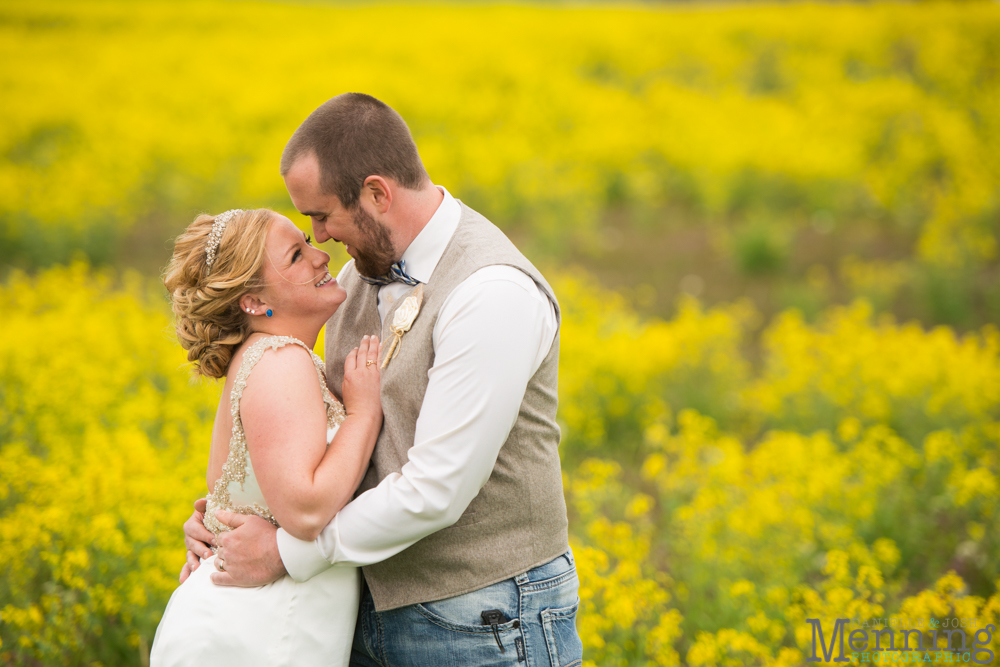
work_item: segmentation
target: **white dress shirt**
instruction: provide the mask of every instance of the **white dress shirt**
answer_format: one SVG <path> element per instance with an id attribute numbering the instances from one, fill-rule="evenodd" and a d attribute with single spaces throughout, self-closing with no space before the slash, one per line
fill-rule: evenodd
<path id="1" fill-rule="evenodd" d="M 432 333 L 434 360 L 406 464 L 344 507 L 314 542 L 299 541 L 280 528 L 276 534 L 282 561 L 293 580 L 304 581 L 333 565 L 364 566 L 385 560 L 430 534 L 454 524 L 489 479 L 502 446 L 517 418 L 527 385 L 550 350 L 558 326 L 554 306 L 529 276 L 508 265 L 483 267 L 457 286 L 443 303 Z M 438 186 L 445 197 L 436 212 L 402 255 L 407 273 L 423 283 L 428 282 L 459 223 L 462 207 L 444 188 Z M 406 296 L 413 288 L 395 281 L 378 289 L 378 312 L 382 321 L 395 301 Z"/>

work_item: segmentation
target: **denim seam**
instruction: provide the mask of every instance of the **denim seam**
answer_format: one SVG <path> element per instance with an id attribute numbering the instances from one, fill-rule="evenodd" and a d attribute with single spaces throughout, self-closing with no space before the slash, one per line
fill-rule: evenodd
<path id="1" fill-rule="evenodd" d="M 553 609 L 546 609 L 541 611 L 542 618 L 549 618 L 558 619 L 572 616 L 577 613 L 579 605 L 579 601 L 568 607 Z"/>
<path id="2" fill-rule="evenodd" d="M 563 584 L 577 576 L 575 568 L 551 578 L 537 582 L 534 582 L 518 587 L 525 592 L 532 592 L 541 591 L 556 587 Z"/>
<path id="3" fill-rule="evenodd" d="M 374 614 L 378 631 L 378 641 L 379 655 L 378 660 L 381 665 L 385 665 L 389 664 L 385 643 L 387 634 L 381 620 L 381 614 L 377 613 Z"/>
<path id="4" fill-rule="evenodd" d="M 540 614 L 542 631 L 549 657 L 552 667 L 560 667 L 559 662 L 558 647 L 553 626 L 555 621 L 571 618 L 575 615 L 578 609 L 580 602 L 578 598 L 576 603 L 567 607 L 542 610 Z M 569 667 L 578 663 L 574 662 L 566 666 Z"/>
<path id="5" fill-rule="evenodd" d="M 357 622 L 360 626 L 361 631 L 364 642 L 363 648 L 373 657 L 378 660 L 376 643 L 373 642 L 374 629 L 369 621 L 373 620 L 377 623 L 373 613 L 366 613 L 364 618 L 359 618 Z M 365 607 L 363 601 L 361 606 Z M 374 611 L 373 606 L 371 611 Z"/>
<path id="6" fill-rule="evenodd" d="M 519 634 L 522 640 L 525 658 L 524 663 L 524 667 L 532 667 L 532 660 L 530 639 L 529 624 L 525 622 L 528 619 L 523 618 L 525 613 L 525 605 L 524 592 L 522 586 L 518 582 L 518 618 L 520 619 L 519 626 Z M 526 578 L 526 575 L 520 575 Z"/>

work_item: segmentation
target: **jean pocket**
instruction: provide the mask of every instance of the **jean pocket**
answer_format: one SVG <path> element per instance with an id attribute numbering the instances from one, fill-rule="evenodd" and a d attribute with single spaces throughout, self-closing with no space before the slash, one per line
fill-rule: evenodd
<path id="1" fill-rule="evenodd" d="M 579 600 L 574 604 L 568 607 L 542 610 L 541 614 L 542 626 L 550 661 L 551 667 L 576 667 L 582 663 L 582 644 L 576 626 L 576 617 L 579 605 Z"/>
<path id="2" fill-rule="evenodd" d="M 493 627 L 483 623 L 475 624 L 446 617 L 428 607 L 424 604 L 415 604 L 414 609 L 426 620 L 442 628 L 461 633 L 493 636 Z M 515 617 L 497 626 L 497 631 L 502 635 L 521 626 L 519 620 Z"/>
<path id="3" fill-rule="evenodd" d="M 512 580 L 505 580 L 472 592 L 440 600 L 413 605 L 416 611 L 429 621 L 441 627 L 456 631 L 475 634 L 492 633 L 490 625 L 484 623 L 482 612 L 489 610 L 498 610 L 506 616 L 508 620 L 498 626 L 500 633 L 518 627 L 517 618 L 519 611 L 519 598 L 517 586 Z"/>

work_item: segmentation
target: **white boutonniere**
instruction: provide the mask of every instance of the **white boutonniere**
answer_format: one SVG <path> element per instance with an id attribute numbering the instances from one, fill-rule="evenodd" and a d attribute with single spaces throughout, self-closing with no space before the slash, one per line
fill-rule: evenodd
<path id="1" fill-rule="evenodd" d="M 380 368 L 385 369 L 389 362 L 399 351 L 403 334 L 409 330 L 419 313 L 422 302 L 423 290 L 423 284 L 419 284 L 416 288 L 400 305 L 394 313 L 393 320 L 390 327 L 393 337 Z"/>

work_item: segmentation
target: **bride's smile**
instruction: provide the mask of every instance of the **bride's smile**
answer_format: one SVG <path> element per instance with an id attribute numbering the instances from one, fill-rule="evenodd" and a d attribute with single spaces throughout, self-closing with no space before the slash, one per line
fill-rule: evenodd
<path id="1" fill-rule="evenodd" d="M 263 286 L 257 291 L 244 295 L 240 305 L 251 314 L 251 326 L 255 332 L 294 336 L 308 342 L 314 341 L 323 325 L 346 298 L 346 293 L 329 271 L 330 255 L 312 245 L 310 237 L 300 230 L 285 216 L 274 214 L 267 235 L 264 250 Z"/>

